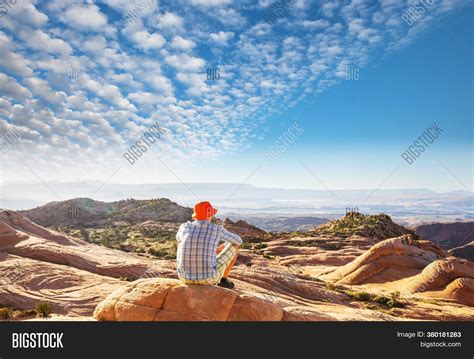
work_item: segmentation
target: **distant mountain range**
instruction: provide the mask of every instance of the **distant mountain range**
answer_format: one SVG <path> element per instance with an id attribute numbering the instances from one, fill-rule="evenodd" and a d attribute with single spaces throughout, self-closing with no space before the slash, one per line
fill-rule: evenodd
<path id="1" fill-rule="evenodd" d="M 424 223 L 465 221 L 474 219 L 474 197 L 471 192 L 463 191 L 437 192 L 427 189 L 404 189 L 324 190 L 270 188 L 238 183 L 137 184 L 97 183 L 46 183 L 47 187 L 41 183 L 1 183 L 0 188 L 0 207 L 14 210 L 27 209 L 54 201 L 75 198 L 89 198 L 108 202 L 112 202 L 127 198 L 134 198 L 138 200 L 145 200 L 151 198 L 170 198 L 181 206 L 190 207 L 199 200 L 210 200 L 219 210 L 219 214 L 224 217 L 236 212 L 239 218 L 248 217 L 261 217 L 265 215 L 284 217 L 297 217 L 338 218 L 346 213 L 346 208 L 358 208 L 359 212 L 371 214 L 388 213 L 399 223 L 407 225 Z M 272 230 L 272 224 L 268 223 L 267 229 Z"/>

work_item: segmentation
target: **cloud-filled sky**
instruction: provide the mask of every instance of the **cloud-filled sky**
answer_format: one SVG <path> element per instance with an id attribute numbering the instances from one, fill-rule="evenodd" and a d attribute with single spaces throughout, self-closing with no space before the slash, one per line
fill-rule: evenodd
<path id="1" fill-rule="evenodd" d="M 456 46 L 456 59 L 445 58 L 452 48 L 437 48 L 439 53 L 431 53 L 422 38 L 433 44 L 441 42 L 433 34 L 454 23 L 453 16 L 473 12 L 469 1 L 427 0 L 417 2 L 417 13 L 407 11 L 416 1 L 398 0 L 277 1 L 286 4 L 273 24 L 264 20 L 276 1 L 186 0 L 160 1 L 156 0 L 50 1 L 18 0 L 16 4 L 0 7 L 0 113 L 2 181 L 105 181 L 129 183 L 188 182 L 246 182 L 264 186 L 318 188 L 374 188 L 390 175 L 405 148 L 436 120 L 446 128 L 437 150 L 433 144 L 432 156 L 444 146 L 444 153 L 459 160 L 442 161 L 449 168 L 440 170 L 446 180 L 427 180 L 427 187 L 461 189 L 459 182 L 472 186 L 472 103 L 472 44 L 463 41 L 470 36 L 468 26 L 454 27 L 454 35 L 461 44 L 445 40 L 446 47 Z M 446 103 L 412 97 L 404 111 L 412 114 L 403 135 L 395 117 L 398 107 L 386 109 L 387 118 L 374 119 L 380 112 L 379 104 L 394 100 L 417 86 L 433 89 L 433 78 L 415 71 L 406 87 L 397 86 L 397 80 L 383 79 L 383 74 L 396 74 L 398 56 L 404 60 L 404 75 L 420 65 L 423 56 L 433 56 L 424 67 L 441 65 L 441 61 L 458 61 L 466 76 L 449 79 L 440 89 L 452 94 L 443 98 Z M 266 150 L 296 122 L 305 132 L 265 170 L 258 167 Z M 132 166 L 121 156 L 156 122 L 166 133 Z M 416 111 L 437 106 L 451 109 L 444 115 L 454 116 L 459 125 L 451 130 L 450 123 Z M 392 187 L 424 187 L 418 175 L 401 170 Z M 358 165 L 346 159 L 351 147 L 357 147 L 364 155 Z M 393 165 L 377 166 L 377 155 L 393 158 Z M 339 178 L 353 170 L 356 180 L 344 184 Z M 392 132 L 388 142 L 369 130 Z M 360 98 L 360 109 L 345 105 L 351 98 Z M 417 165 L 421 174 L 433 169 L 420 160 Z M 454 94 L 467 91 L 465 95 L 455 104 Z M 216 69 L 219 77 L 208 79 L 208 73 Z M 356 170 L 365 164 L 367 168 L 363 177 Z M 366 138 L 355 129 L 362 129 L 372 137 Z"/>

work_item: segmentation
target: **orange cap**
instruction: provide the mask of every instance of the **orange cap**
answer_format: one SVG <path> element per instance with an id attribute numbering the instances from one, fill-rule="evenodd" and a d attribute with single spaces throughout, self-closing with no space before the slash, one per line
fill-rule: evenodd
<path id="1" fill-rule="evenodd" d="M 194 207 L 194 212 L 192 216 L 193 219 L 200 220 L 207 220 L 211 218 L 217 213 L 217 209 L 213 208 L 210 202 L 206 201 L 196 203 Z"/>

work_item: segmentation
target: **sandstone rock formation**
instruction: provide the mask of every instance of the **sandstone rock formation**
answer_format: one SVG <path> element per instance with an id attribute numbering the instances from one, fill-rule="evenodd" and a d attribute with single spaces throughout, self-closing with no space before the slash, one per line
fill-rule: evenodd
<path id="1" fill-rule="evenodd" d="M 400 237 L 385 240 L 376 244 L 363 254 L 351 262 L 339 268 L 325 277 L 325 279 L 339 284 L 361 284 L 369 282 L 383 282 L 392 281 L 414 275 L 424 268 L 433 261 L 447 256 L 441 249 L 435 247 L 430 243 L 426 241 L 419 241 L 413 240 L 411 235 L 405 235 Z"/>
<path id="2" fill-rule="evenodd" d="M 406 284 L 405 289 L 411 293 L 418 293 L 427 292 L 428 296 L 451 299 L 464 304 L 474 306 L 474 263 L 470 261 L 452 257 L 435 261 L 429 265 L 419 274 L 415 276 Z"/>
<path id="3" fill-rule="evenodd" d="M 346 264 L 362 254 L 379 240 L 357 236 L 342 237 L 334 235 L 326 235 L 304 236 L 300 234 L 295 236 L 286 235 L 278 236 L 278 239 L 268 241 L 260 245 L 262 253 L 268 256 L 277 256 L 281 264 L 287 265 L 310 266 L 320 265 L 337 266 Z"/>
<path id="4" fill-rule="evenodd" d="M 0 251 L 19 256 L 57 264 L 66 265 L 100 275 L 115 277 L 124 277 L 134 279 L 138 278 L 145 273 L 159 275 L 165 275 L 160 271 L 150 268 L 150 262 L 128 253 L 90 244 L 83 241 L 67 237 L 57 232 L 52 231 L 38 225 L 16 212 L 12 211 L 0 210 Z M 166 268 L 164 272 L 171 273 Z"/>
<path id="5" fill-rule="evenodd" d="M 276 321 L 289 320 L 293 321 L 302 320 L 334 320 L 334 317 L 296 306 L 291 306 L 286 309 L 272 302 L 247 294 L 240 294 L 234 291 L 214 286 L 185 285 L 180 280 L 164 279 L 142 279 L 121 287 L 115 291 L 99 304 L 94 312 L 94 317 L 99 320 L 110 321 Z"/>
<path id="6" fill-rule="evenodd" d="M 241 249 L 238 261 L 231 274 L 236 286 L 233 291 L 215 287 L 187 286 L 176 280 L 175 260 L 159 260 L 107 248 L 75 239 L 35 224 L 17 212 L 0 210 L 0 303 L 13 308 L 30 310 L 41 300 L 52 304 L 54 315 L 63 320 L 70 318 L 89 319 L 97 306 L 96 317 L 102 320 L 356 320 L 408 320 L 413 319 L 446 320 L 474 320 L 472 309 L 472 263 L 450 257 L 430 242 L 415 240 L 408 235 L 379 242 L 378 238 L 367 238 L 354 235 L 342 236 L 328 235 L 285 234 L 250 243 L 256 248 Z M 370 302 L 371 307 L 347 294 L 347 290 L 404 291 L 402 300 L 410 304 L 403 308 L 389 308 Z M 135 226 L 153 228 L 157 222 L 150 221 Z M 334 289 L 320 278 L 336 282 Z M 418 300 L 419 296 L 431 298 L 429 302 Z M 445 267 L 455 269 L 447 273 L 440 271 Z M 435 273 L 443 273 L 433 277 L 432 265 Z M 326 276 L 316 277 L 325 272 Z"/>
<path id="7" fill-rule="evenodd" d="M 98 303 L 112 291 L 121 286 L 124 282 L 114 278 L 102 276 L 72 267 L 0 253 L 0 303 L 18 309 L 32 309 L 39 301 L 46 301 L 51 304 L 54 313 L 66 314 L 70 316 L 90 316 Z"/>

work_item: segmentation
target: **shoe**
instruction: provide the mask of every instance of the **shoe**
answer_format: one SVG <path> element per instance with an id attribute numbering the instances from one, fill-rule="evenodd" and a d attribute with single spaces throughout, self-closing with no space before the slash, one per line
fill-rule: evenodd
<path id="1" fill-rule="evenodd" d="M 234 283 L 226 278 L 222 278 L 218 284 L 217 285 L 225 288 L 232 289 L 234 288 Z"/>

